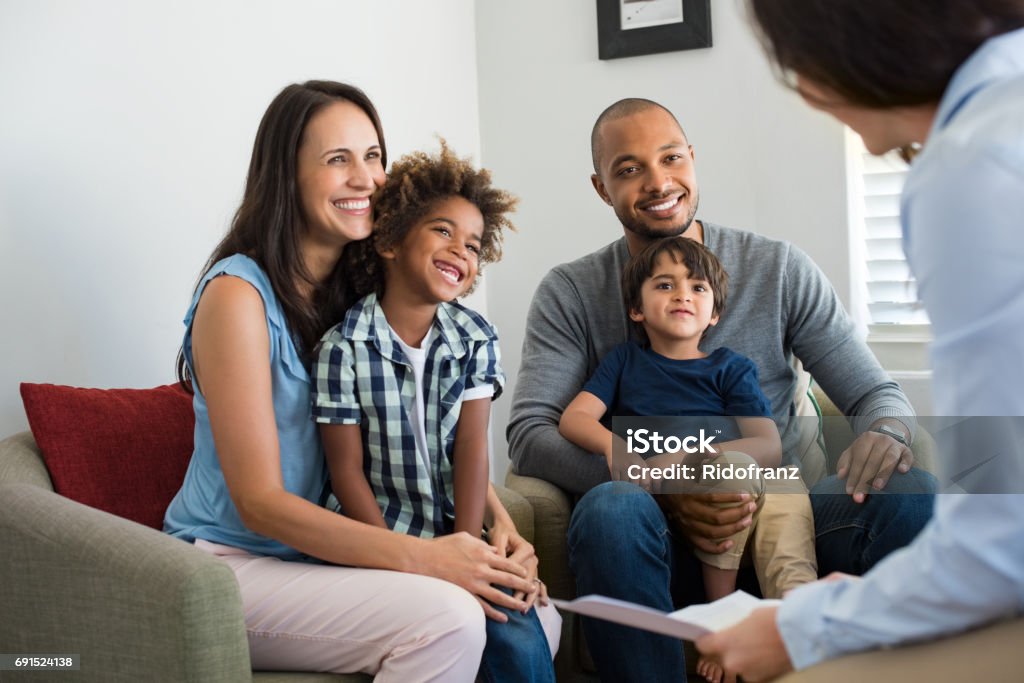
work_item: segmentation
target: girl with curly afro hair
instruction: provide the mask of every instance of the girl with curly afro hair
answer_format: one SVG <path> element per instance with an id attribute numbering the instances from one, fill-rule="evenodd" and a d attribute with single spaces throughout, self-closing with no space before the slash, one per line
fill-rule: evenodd
<path id="1" fill-rule="evenodd" d="M 361 298 L 322 339 L 316 355 L 314 413 L 319 423 L 338 511 L 366 523 L 425 538 L 463 532 L 480 538 L 489 491 L 488 425 L 491 401 L 501 395 L 504 379 L 495 329 L 484 317 L 455 301 L 472 290 L 482 266 L 500 259 L 503 230 L 514 229 L 508 217 L 518 201 L 510 194 L 492 186 L 489 173 L 456 156 L 442 139 L 440 154 L 412 153 L 397 162 L 375 198 L 376 220 L 372 238 L 350 247 L 348 271 Z M 553 681 L 552 657 L 561 622 L 539 581 L 527 599 L 526 613 L 498 606 L 480 598 L 487 619 L 487 639 L 481 666 L 484 680 Z M 510 545 L 498 549 L 502 555 L 517 560 L 517 549 Z"/>
<path id="2" fill-rule="evenodd" d="M 459 158 L 442 138 L 440 154 L 432 156 L 425 152 L 410 153 L 395 163 L 384 185 L 378 190 L 375 207 L 376 219 L 372 239 L 351 244 L 346 254 L 353 292 L 360 296 L 373 292 L 383 295 L 386 283 L 384 275 L 385 259 L 381 253 L 400 244 L 416 223 L 439 202 L 454 197 L 461 197 L 477 208 L 483 221 L 477 253 L 478 272 L 485 265 L 500 260 L 502 253 L 503 230 L 516 230 L 507 216 L 516 208 L 518 199 L 506 191 L 493 187 L 489 170 L 474 168 L 468 159 Z M 474 280 L 462 294 L 470 294 L 475 286 Z"/>

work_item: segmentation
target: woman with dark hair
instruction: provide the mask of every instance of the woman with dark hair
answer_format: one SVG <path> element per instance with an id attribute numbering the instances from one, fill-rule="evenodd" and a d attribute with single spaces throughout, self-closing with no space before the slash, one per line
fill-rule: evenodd
<path id="1" fill-rule="evenodd" d="M 940 442 L 953 469 L 969 470 L 964 460 L 994 458 L 971 473 L 983 493 L 938 496 L 934 516 L 912 545 L 889 556 L 859 580 L 842 577 L 801 587 L 790 593 L 779 608 L 759 610 L 741 624 L 697 642 L 698 648 L 750 681 L 763 680 L 848 653 L 942 637 L 1024 612 L 1024 503 L 1021 494 L 1024 393 L 1024 244 L 1020 231 L 1024 208 L 1024 2 L 1016 0 L 748 0 L 767 53 L 789 83 L 813 107 L 827 112 L 859 133 L 870 152 L 881 154 L 896 149 L 914 157 L 900 204 L 904 246 L 932 324 L 933 392 L 937 415 L 987 418 L 963 421 L 983 428 L 958 430 Z M 901 676 L 945 681 L 952 673 L 928 656 L 911 652 L 872 667 L 874 677 Z M 978 680 L 1017 678 L 989 648 L 960 669 Z M 941 649 L 963 663 L 966 647 Z"/>
<path id="2" fill-rule="evenodd" d="M 167 509 L 164 530 L 222 558 L 234 570 L 240 586 L 253 666 L 258 669 L 372 673 L 381 681 L 471 681 L 476 677 L 485 640 L 484 617 L 506 620 L 492 605 L 525 611 L 540 591 L 533 548 L 519 536 L 492 489 L 486 501 L 494 522 L 490 539 L 503 553 L 466 533 L 425 540 L 362 524 L 321 507 L 327 477 L 324 456 L 311 415 L 309 361 L 320 334 L 343 317 L 346 303 L 341 258 L 345 245 L 371 235 L 373 191 L 384 182 L 386 152 L 379 118 L 370 100 L 358 88 L 334 82 L 312 81 L 287 87 L 270 103 L 257 133 L 243 199 L 230 231 L 208 262 L 188 312 L 178 374 L 193 391 L 196 420 L 194 451 L 182 487 Z"/>

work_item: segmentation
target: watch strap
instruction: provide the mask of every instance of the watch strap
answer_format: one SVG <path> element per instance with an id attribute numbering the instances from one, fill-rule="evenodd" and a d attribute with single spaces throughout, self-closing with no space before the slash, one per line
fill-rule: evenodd
<path id="1" fill-rule="evenodd" d="M 908 439 L 903 432 L 883 424 L 871 429 L 871 431 L 889 436 L 900 443 L 909 448 L 910 444 Z"/>

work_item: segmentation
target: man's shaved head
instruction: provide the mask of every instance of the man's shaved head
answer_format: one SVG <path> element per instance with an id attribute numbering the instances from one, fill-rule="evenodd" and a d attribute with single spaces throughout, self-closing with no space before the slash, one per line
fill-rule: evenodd
<path id="1" fill-rule="evenodd" d="M 618 120 L 632 115 L 652 109 L 660 109 L 669 115 L 679 128 L 685 141 L 686 135 L 678 121 L 672 112 L 662 105 L 654 101 L 642 98 L 626 98 L 618 101 L 609 106 L 599 115 L 592 129 L 591 140 L 592 157 L 595 173 L 600 175 L 600 162 L 603 151 L 602 146 L 602 126 L 607 122 Z"/>

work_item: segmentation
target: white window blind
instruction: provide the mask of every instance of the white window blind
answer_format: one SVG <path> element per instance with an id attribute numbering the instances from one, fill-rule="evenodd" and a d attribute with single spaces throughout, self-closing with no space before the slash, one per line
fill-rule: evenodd
<path id="1" fill-rule="evenodd" d="M 900 205 L 899 200 L 908 168 L 905 162 L 894 153 L 879 157 L 872 155 L 858 143 L 859 162 L 862 193 L 863 239 L 863 256 L 866 268 L 860 270 L 865 274 L 866 298 L 870 327 L 875 330 L 901 326 L 908 330 L 928 325 L 928 318 L 918 299 L 916 284 L 911 275 L 902 246 L 902 238 L 899 217 Z"/>

